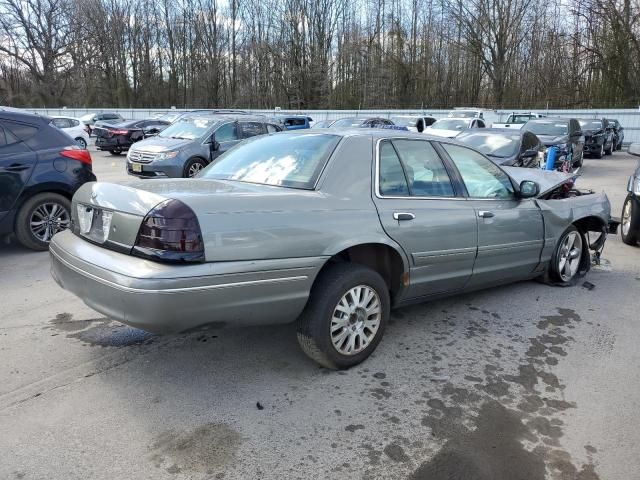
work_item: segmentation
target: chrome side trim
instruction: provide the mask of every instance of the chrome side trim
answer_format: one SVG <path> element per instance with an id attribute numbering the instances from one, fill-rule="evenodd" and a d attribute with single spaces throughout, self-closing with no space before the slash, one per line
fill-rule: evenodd
<path id="1" fill-rule="evenodd" d="M 124 286 L 104 279 L 98 276 L 84 271 L 60 257 L 61 256 L 51 249 L 50 254 L 67 267 L 79 274 L 105 285 L 124 292 L 136 294 L 172 294 L 186 292 L 203 291 L 230 288 L 248 286 L 294 282 L 295 281 L 307 280 L 309 276 L 298 276 L 256 280 L 239 282 L 235 282 L 213 285 L 190 287 L 186 287 L 162 289 L 143 289 Z"/>

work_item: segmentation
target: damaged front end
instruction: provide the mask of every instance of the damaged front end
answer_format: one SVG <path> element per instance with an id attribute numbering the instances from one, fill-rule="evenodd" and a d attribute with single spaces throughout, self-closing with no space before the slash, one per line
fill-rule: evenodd
<path id="1" fill-rule="evenodd" d="M 584 235 L 592 255 L 585 260 L 587 270 L 591 263 L 599 264 L 608 233 L 616 233 L 620 221 L 611 217 L 611 208 L 609 200 L 605 193 L 575 188 L 577 176 L 573 174 L 550 171 L 516 168 L 508 168 L 508 173 L 519 183 L 524 180 L 535 181 L 540 187 L 540 192 L 535 200 L 543 215 L 545 228 L 545 244 L 542 260 L 550 258 L 557 241 L 570 225 L 574 225 Z"/>

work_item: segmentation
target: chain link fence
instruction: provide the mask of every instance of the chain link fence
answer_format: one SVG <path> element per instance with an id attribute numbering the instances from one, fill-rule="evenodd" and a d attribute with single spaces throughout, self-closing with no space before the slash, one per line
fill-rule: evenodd
<path id="1" fill-rule="evenodd" d="M 269 115 L 283 115 L 302 114 L 311 117 L 315 122 L 323 120 L 332 120 L 349 117 L 380 117 L 387 118 L 398 115 L 417 114 L 427 114 L 439 118 L 446 117 L 451 110 L 432 110 L 426 109 L 400 110 L 385 109 L 365 110 L 262 110 L 247 109 L 246 111 L 251 113 Z M 553 116 L 579 118 L 606 118 L 617 119 L 625 129 L 624 143 L 640 142 L 640 109 L 577 109 L 575 110 L 532 110 L 548 116 Z M 167 109 L 157 108 L 145 109 L 63 108 L 43 108 L 41 109 L 26 109 L 35 113 L 52 116 L 64 116 L 79 117 L 89 113 L 116 112 L 128 119 L 141 119 L 169 111 L 189 111 L 182 109 Z M 510 113 L 526 113 L 530 110 L 484 110 L 483 114 L 488 126 L 494 123 L 503 123 Z"/>

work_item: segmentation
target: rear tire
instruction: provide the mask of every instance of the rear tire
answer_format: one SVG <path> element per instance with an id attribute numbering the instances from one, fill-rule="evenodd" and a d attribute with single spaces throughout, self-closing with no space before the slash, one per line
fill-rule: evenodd
<path id="1" fill-rule="evenodd" d="M 71 216 L 71 202 L 67 198 L 55 193 L 42 193 L 34 196 L 24 203 L 17 214 L 15 226 L 15 233 L 18 240 L 24 247 L 34 250 L 42 251 L 47 250 L 52 236 L 56 233 L 69 227 Z"/>
<path id="2" fill-rule="evenodd" d="M 307 305 L 298 320 L 297 337 L 302 350 L 312 359 L 324 367 L 332 369 L 346 369 L 362 362 L 373 352 L 381 340 L 389 317 L 390 307 L 390 298 L 387 284 L 377 272 L 360 265 L 349 263 L 337 263 L 326 267 L 319 275 L 312 289 Z"/>
<path id="3" fill-rule="evenodd" d="M 112 149 L 108 151 L 110 154 L 116 156 L 120 156 L 122 154 L 122 150 L 120 149 Z"/>
<path id="4" fill-rule="evenodd" d="M 75 139 L 76 143 L 83 149 L 87 149 L 87 142 L 81 137 L 79 137 Z"/>
<path id="5" fill-rule="evenodd" d="M 628 195 L 623 205 L 621 220 L 621 237 L 623 242 L 628 245 L 635 246 L 637 245 L 640 238 L 640 208 L 637 207 L 637 203 L 631 195 Z"/>
<path id="6" fill-rule="evenodd" d="M 611 146 L 607 149 L 604 150 L 605 155 L 612 155 L 614 147 L 613 141 L 612 140 Z"/>

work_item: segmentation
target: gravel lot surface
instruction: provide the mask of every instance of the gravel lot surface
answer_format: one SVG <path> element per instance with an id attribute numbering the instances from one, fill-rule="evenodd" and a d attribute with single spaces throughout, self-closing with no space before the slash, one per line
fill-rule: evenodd
<path id="1" fill-rule="evenodd" d="M 395 311 L 382 343 L 369 361 L 344 373 L 321 369 L 299 351 L 293 326 L 220 330 L 161 337 L 124 326 L 98 314 L 56 285 L 49 275 L 49 254 L 29 252 L 14 244 L 0 246 L 0 479 L 328 479 L 603 480 L 630 480 L 640 478 L 640 359 L 639 338 L 640 248 L 626 247 L 617 235 L 609 237 L 602 265 L 593 269 L 577 286 L 562 289 L 527 281 Z M 637 161 L 623 152 L 600 160 L 588 159 L 578 185 L 608 192 L 616 217 L 620 214 L 627 178 Z M 94 152 L 94 169 L 100 180 L 125 181 L 124 158 Z"/>

